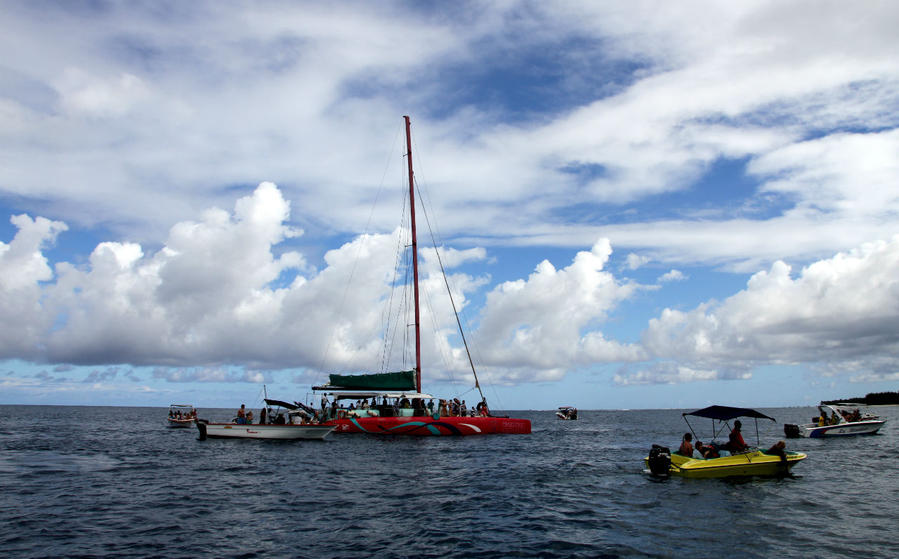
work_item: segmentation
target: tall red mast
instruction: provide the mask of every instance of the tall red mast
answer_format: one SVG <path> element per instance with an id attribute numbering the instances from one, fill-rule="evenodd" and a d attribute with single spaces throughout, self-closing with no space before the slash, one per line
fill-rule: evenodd
<path id="1" fill-rule="evenodd" d="M 415 212 L 414 183 L 411 138 L 411 124 L 409 116 L 404 116 L 406 133 L 407 156 L 409 187 L 410 213 L 411 220 L 412 250 L 413 270 L 415 329 L 415 352 L 416 362 L 415 371 L 417 392 L 421 393 L 421 371 L 420 338 L 419 299 L 418 270 L 418 259 Z"/>

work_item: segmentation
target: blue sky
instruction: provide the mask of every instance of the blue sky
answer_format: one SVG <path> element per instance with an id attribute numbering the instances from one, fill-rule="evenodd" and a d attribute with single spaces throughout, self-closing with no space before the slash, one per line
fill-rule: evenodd
<path id="1" fill-rule="evenodd" d="M 412 117 L 416 175 L 486 393 L 495 406 L 509 409 L 698 407 L 714 403 L 751 406 L 788 406 L 899 388 L 899 7 L 884 2 L 832 3 L 787 1 L 739 3 L 594 2 L 322 3 L 286 2 L 5 2 L 0 13 L 0 403 L 230 406 L 268 394 L 300 400 L 329 373 L 403 368 L 403 293 L 393 275 L 403 228 L 403 114 Z M 424 390 L 474 400 L 473 382 L 431 250 L 422 253 Z"/>

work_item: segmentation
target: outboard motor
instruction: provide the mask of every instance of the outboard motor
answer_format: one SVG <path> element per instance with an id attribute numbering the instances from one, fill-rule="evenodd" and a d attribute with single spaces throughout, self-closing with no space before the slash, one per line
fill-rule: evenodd
<path id="1" fill-rule="evenodd" d="M 656 476 L 665 477 L 669 477 L 669 470 L 671 463 L 671 454 L 668 448 L 653 444 L 648 457 L 648 463 L 651 473 Z"/>
<path id="2" fill-rule="evenodd" d="M 784 433 L 787 438 L 798 438 L 801 436 L 799 426 L 794 424 L 784 424 Z"/>
<path id="3" fill-rule="evenodd" d="M 207 436 L 207 428 L 208 420 L 202 419 L 198 419 L 196 423 L 199 431 L 199 436 L 198 440 L 206 440 Z"/>

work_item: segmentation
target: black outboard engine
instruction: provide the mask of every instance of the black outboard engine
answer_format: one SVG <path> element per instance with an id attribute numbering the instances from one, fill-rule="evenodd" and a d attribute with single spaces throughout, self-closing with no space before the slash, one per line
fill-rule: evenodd
<path id="1" fill-rule="evenodd" d="M 196 422 L 199 432 L 199 436 L 198 440 L 207 440 L 207 428 L 208 420 L 202 419 L 198 419 Z"/>
<path id="2" fill-rule="evenodd" d="M 799 426 L 794 424 L 784 424 L 784 433 L 787 438 L 798 438 L 801 436 Z"/>
<path id="3" fill-rule="evenodd" d="M 669 477 L 669 470 L 671 463 L 671 454 L 668 448 L 653 444 L 648 457 L 648 463 L 651 473 L 656 476 L 665 477 Z"/>

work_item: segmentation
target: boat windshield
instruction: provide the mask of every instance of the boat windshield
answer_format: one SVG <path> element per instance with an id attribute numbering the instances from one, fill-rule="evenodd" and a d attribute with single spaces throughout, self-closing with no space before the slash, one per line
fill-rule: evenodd
<path id="1" fill-rule="evenodd" d="M 867 420 L 878 419 L 877 417 L 866 412 L 862 414 L 858 406 L 848 405 L 831 405 L 823 404 L 818 406 L 819 411 L 822 416 L 828 419 L 831 425 L 836 424 L 863 421 Z M 838 421 L 833 421 L 834 417 Z"/>

